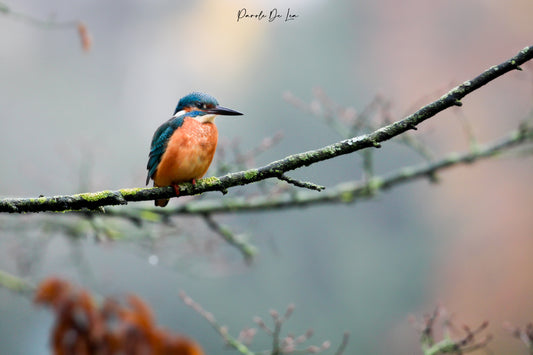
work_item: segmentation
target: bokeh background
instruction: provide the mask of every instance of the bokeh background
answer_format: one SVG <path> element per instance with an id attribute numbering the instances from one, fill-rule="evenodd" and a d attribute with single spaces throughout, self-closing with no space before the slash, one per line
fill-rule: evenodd
<path id="1" fill-rule="evenodd" d="M 238 139 L 244 153 L 264 138 L 283 131 L 283 141 L 256 159 L 257 165 L 340 140 L 338 135 L 321 120 L 297 109 L 282 99 L 286 91 L 311 102 L 313 88 L 319 87 L 341 105 L 361 111 L 378 93 L 390 100 L 392 117 L 397 119 L 485 69 L 506 60 L 531 43 L 533 3 L 529 0 L 339 1 L 245 1 L 239 0 L 155 1 L 19 1 L 5 2 L 13 11 L 58 22 L 84 20 L 95 42 L 88 53 L 81 50 L 75 28 L 48 29 L 11 14 L 0 14 L 0 195 L 28 197 L 143 186 L 148 146 L 155 128 L 169 117 L 179 97 L 197 89 L 214 95 L 223 105 L 246 113 L 242 118 L 217 119 L 222 143 Z M 210 311 L 236 335 L 256 314 L 268 320 L 269 308 L 281 310 L 294 301 L 296 311 L 284 330 L 300 334 L 310 327 L 315 329 L 314 344 L 330 339 L 335 347 L 346 330 L 352 334 L 347 354 L 419 354 L 418 335 L 407 322 L 410 313 L 419 317 L 441 303 L 454 314 L 457 324 L 475 325 L 489 319 L 495 339 L 489 346 L 496 353 L 526 353 L 521 344 L 502 329 L 504 320 L 520 326 L 533 320 L 533 283 L 531 279 L 533 238 L 533 167 L 531 157 L 511 157 L 453 169 L 440 175 L 439 185 L 421 181 L 401 186 L 364 203 L 216 217 L 238 233 L 247 233 L 261 252 L 252 266 L 246 266 L 237 251 L 219 241 L 198 219 L 177 219 L 175 251 L 159 248 L 140 239 L 107 243 L 67 238 L 60 231 L 26 228 L 39 216 L 3 216 L 0 244 L 0 268 L 37 282 L 50 275 L 60 275 L 106 296 L 134 292 L 151 304 L 161 325 L 197 338 L 209 354 L 230 353 L 206 321 L 179 301 L 178 290 L 184 290 Z M 463 125 L 466 118 L 480 142 L 490 141 L 515 128 L 532 107 L 533 85 L 532 65 L 526 65 L 523 72 L 510 73 L 464 99 L 463 108 L 449 110 L 423 124 L 416 133 L 439 155 L 469 148 Z M 0 290 L 0 354 L 45 354 L 52 315 L 33 306 L 30 300 L 5 290 Z M 291 175 L 328 186 L 362 177 L 359 155 L 350 155 L 300 170 Z M 416 154 L 392 142 L 376 153 L 377 174 L 422 161 Z M 278 8 L 282 13 L 288 9 L 299 16 L 291 22 L 248 19 L 237 22 L 237 11 L 243 8 L 255 13 Z M 256 349 L 268 348 L 271 340 L 261 334 L 255 341 Z M 151 255 L 158 255 L 158 265 L 149 263 Z M 70 216 L 57 216 L 58 223 Z"/>

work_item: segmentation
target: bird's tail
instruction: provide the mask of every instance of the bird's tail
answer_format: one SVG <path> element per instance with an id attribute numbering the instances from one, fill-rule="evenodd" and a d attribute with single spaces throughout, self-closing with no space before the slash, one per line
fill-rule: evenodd
<path id="1" fill-rule="evenodd" d="M 169 200 L 170 199 L 159 199 L 154 201 L 155 206 L 164 207 L 168 204 Z"/>

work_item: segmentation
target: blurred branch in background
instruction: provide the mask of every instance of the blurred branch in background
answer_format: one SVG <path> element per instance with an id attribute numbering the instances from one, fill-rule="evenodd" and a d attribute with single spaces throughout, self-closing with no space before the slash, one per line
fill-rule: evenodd
<path id="1" fill-rule="evenodd" d="M 248 264 L 252 262 L 253 258 L 257 252 L 256 248 L 247 242 L 244 236 L 235 235 L 230 229 L 222 225 L 217 222 L 212 218 L 211 214 L 205 213 L 203 216 L 206 223 L 210 228 L 224 239 L 228 243 L 232 246 L 238 249 L 241 253 L 245 260 Z"/>
<path id="2" fill-rule="evenodd" d="M 419 322 L 412 318 L 410 320 L 413 326 L 421 335 L 420 341 L 422 349 L 424 355 L 453 354 L 461 354 L 471 352 L 486 347 L 488 343 L 492 340 L 492 335 L 486 335 L 480 342 L 474 338 L 488 328 L 489 323 L 486 321 L 472 331 L 466 324 L 462 328 L 465 335 L 456 339 L 452 338 L 452 332 L 456 329 L 450 317 L 445 308 L 438 306 L 431 315 L 426 315 L 423 321 Z M 441 318 L 442 336 L 442 340 L 436 342 L 435 335 L 435 324 L 438 318 Z"/>
<path id="3" fill-rule="evenodd" d="M 491 67 L 472 80 L 467 81 L 454 88 L 437 100 L 427 105 L 405 118 L 380 128 L 370 133 L 343 140 L 322 148 L 292 155 L 258 168 L 227 174 L 223 176 L 202 179 L 195 185 L 188 183 L 179 185 L 180 196 L 194 195 L 209 191 L 219 191 L 226 194 L 228 188 L 252 183 L 271 178 L 284 179 L 287 172 L 306 166 L 371 147 L 379 148 L 382 143 L 413 129 L 419 124 L 450 107 L 462 105 L 461 99 L 493 80 L 512 70 L 522 70 L 519 66 L 533 58 L 533 46 L 524 48 L 517 55 L 501 64 Z M 20 213 L 25 212 L 64 211 L 86 209 L 100 209 L 104 206 L 115 205 L 124 205 L 132 201 L 143 201 L 175 197 L 174 188 L 170 187 L 162 188 L 146 188 L 126 189 L 50 197 L 28 198 L 7 198 L 0 200 L 0 212 Z M 285 179 L 295 185 L 310 187 L 309 183 L 298 183 L 295 179 Z"/>
<path id="4" fill-rule="evenodd" d="M 240 141 L 238 137 L 229 142 L 221 142 L 217 148 L 215 167 L 215 175 L 222 175 L 237 170 L 244 170 L 249 169 L 256 165 L 255 162 L 257 157 L 264 152 L 269 150 L 280 142 L 283 138 L 283 131 L 279 131 L 272 136 L 264 138 L 257 146 L 244 152 L 240 147 Z M 234 155 L 231 159 L 229 156 L 230 152 Z"/>
<path id="5" fill-rule="evenodd" d="M 35 291 L 35 287 L 27 281 L 23 279 L 11 274 L 4 271 L 0 270 L 0 286 L 4 288 L 8 289 L 12 291 L 26 296 L 30 295 Z"/>
<path id="6" fill-rule="evenodd" d="M 285 100 L 297 108 L 303 111 L 321 119 L 344 139 L 378 130 L 382 126 L 391 124 L 390 103 L 386 98 L 381 95 L 376 95 L 366 107 L 359 113 L 354 107 L 344 107 L 335 102 L 320 88 L 315 88 L 313 92 L 315 99 L 308 103 L 298 98 L 288 91 L 284 95 Z M 409 132 L 407 132 L 397 137 L 397 141 L 407 146 L 415 151 L 422 156 L 425 160 L 430 161 L 433 157 L 427 146 Z M 373 163 L 374 150 L 361 150 L 360 154 L 363 161 L 363 179 L 369 179 L 374 174 Z M 377 115 L 378 121 L 372 118 Z"/>
<path id="7" fill-rule="evenodd" d="M 270 315 L 275 326 L 271 329 L 261 317 L 254 317 L 254 323 L 265 333 L 272 338 L 272 350 L 254 351 L 250 350 L 250 346 L 257 333 L 257 328 L 245 328 L 240 332 L 238 338 L 230 335 L 229 330 L 224 326 L 219 324 L 213 314 L 207 311 L 198 303 L 181 290 L 180 296 L 186 305 L 190 307 L 207 320 L 223 339 L 226 345 L 236 350 L 243 355 L 251 355 L 268 354 L 273 355 L 292 354 L 296 353 L 301 354 L 310 354 L 319 353 L 329 349 L 331 345 L 330 341 L 325 341 L 319 346 L 312 345 L 304 347 L 303 343 L 309 340 L 313 334 L 313 330 L 309 329 L 303 334 L 299 336 L 289 335 L 282 337 L 281 332 L 282 325 L 289 319 L 294 310 L 294 305 L 290 304 L 282 316 L 275 310 L 270 310 Z M 342 341 L 334 355 L 342 355 L 347 346 L 349 335 L 345 333 Z"/>
<path id="8" fill-rule="evenodd" d="M 504 324 L 504 328 L 509 331 L 512 335 L 523 342 L 529 351 L 528 350 L 529 354 L 533 354 L 533 323 L 528 323 L 524 329 L 514 326 L 511 323 L 507 322 Z"/>
<path id="9" fill-rule="evenodd" d="M 52 16 L 50 19 L 46 20 L 32 16 L 28 14 L 19 12 L 12 10 L 9 6 L 4 3 L 0 2 L 0 13 L 18 20 L 20 20 L 32 25 L 48 29 L 76 29 L 79 37 L 82 48 L 85 52 L 90 51 L 93 41 L 92 37 L 86 25 L 81 21 L 56 21 Z"/>

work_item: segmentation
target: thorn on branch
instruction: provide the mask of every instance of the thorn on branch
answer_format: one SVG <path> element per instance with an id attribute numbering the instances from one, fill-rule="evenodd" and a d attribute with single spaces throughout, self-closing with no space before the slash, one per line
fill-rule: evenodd
<path id="1" fill-rule="evenodd" d="M 454 107 L 455 106 L 461 107 L 463 104 L 460 100 L 456 99 L 455 99 L 453 103 Z"/>
<path id="2" fill-rule="evenodd" d="M 325 189 L 325 186 L 315 184 L 310 182 L 300 181 L 289 177 L 284 174 L 278 175 L 278 179 L 285 181 L 288 183 L 298 187 L 305 188 L 317 191 L 321 191 Z"/>

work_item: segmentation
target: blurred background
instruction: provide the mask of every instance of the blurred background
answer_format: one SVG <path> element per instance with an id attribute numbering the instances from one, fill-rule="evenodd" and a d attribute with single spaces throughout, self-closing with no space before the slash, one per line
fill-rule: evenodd
<path id="1" fill-rule="evenodd" d="M 527 0 L 419 1 L 368 0 L 216 1 L 111 1 L 20 0 L 4 3 L 18 13 L 53 22 L 84 21 L 94 40 L 90 52 L 82 51 L 75 27 L 48 28 L 11 14 L 0 14 L 0 196 L 29 197 L 144 186 L 149 145 L 155 129 L 170 116 L 179 98 L 192 91 L 210 92 L 222 105 L 245 113 L 242 118 L 218 118 L 221 145 L 238 140 L 244 153 L 263 139 L 282 131 L 285 138 L 254 161 L 258 166 L 294 153 L 330 144 L 341 139 L 325 122 L 300 110 L 282 98 L 287 91 L 309 103 L 317 86 L 340 105 L 362 111 L 378 93 L 389 100 L 392 118 L 396 120 L 489 67 L 506 60 L 531 43 L 533 2 Z M 442 172 L 439 185 L 421 181 L 406 184 L 361 203 L 220 216 L 215 218 L 239 233 L 246 233 L 260 252 L 253 265 L 246 266 L 238 252 L 224 243 L 196 217 L 176 219 L 175 235 L 165 236 L 163 247 L 140 231 L 135 238 L 108 243 L 65 236 L 60 227 L 44 229 L 39 222 L 44 216 L 0 216 L 0 268 L 37 283 L 51 274 L 64 277 L 103 295 L 137 294 L 151 305 L 161 325 L 197 339 L 209 354 L 231 353 L 206 321 L 182 303 L 177 294 L 182 289 L 217 317 L 235 335 L 258 315 L 267 320 L 269 308 L 283 310 L 293 301 L 297 308 L 284 330 L 299 334 L 311 327 L 316 331 L 311 345 L 330 339 L 335 349 L 345 330 L 352 334 L 347 354 L 419 354 L 418 334 L 409 324 L 407 316 L 429 314 L 440 301 L 453 315 L 458 325 L 491 321 L 489 332 L 495 336 L 489 347 L 495 353 L 526 353 L 524 347 L 501 327 L 504 320 L 520 326 L 533 320 L 533 283 L 531 279 L 533 236 L 533 166 L 531 156 L 487 161 Z M 467 120 L 479 142 L 489 142 L 516 128 L 532 107 L 533 75 L 530 63 L 523 72 L 510 73 L 463 99 L 463 108 L 447 110 L 420 126 L 416 133 L 437 156 L 469 149 L 463 123 Z M 19 295 L 0 288 L 0 354 L 46 354 L 52 315 Z M 353 154 L 295 171 L 289 175 L 328 186 L 362 177 L 361 156 Z M 375 153 L 377 175 L 423 161 L 417 154 L 391 142 Z M 274 9 L 299 15 L 293 21 L 244 19 L 237 22 L 237 12 L 243 8 L 252 13 Z M 271 339 L 260 333 L 253 349 L 268 349 Z M 246 192 L 246 188 L 229 190 L 228 197 Z M 58 225 L 72 217 L 58 215 Z M 207 198 L 227 198 L 213 192 Z M 146 234 L 157 235 L 156 225 Z"/>

